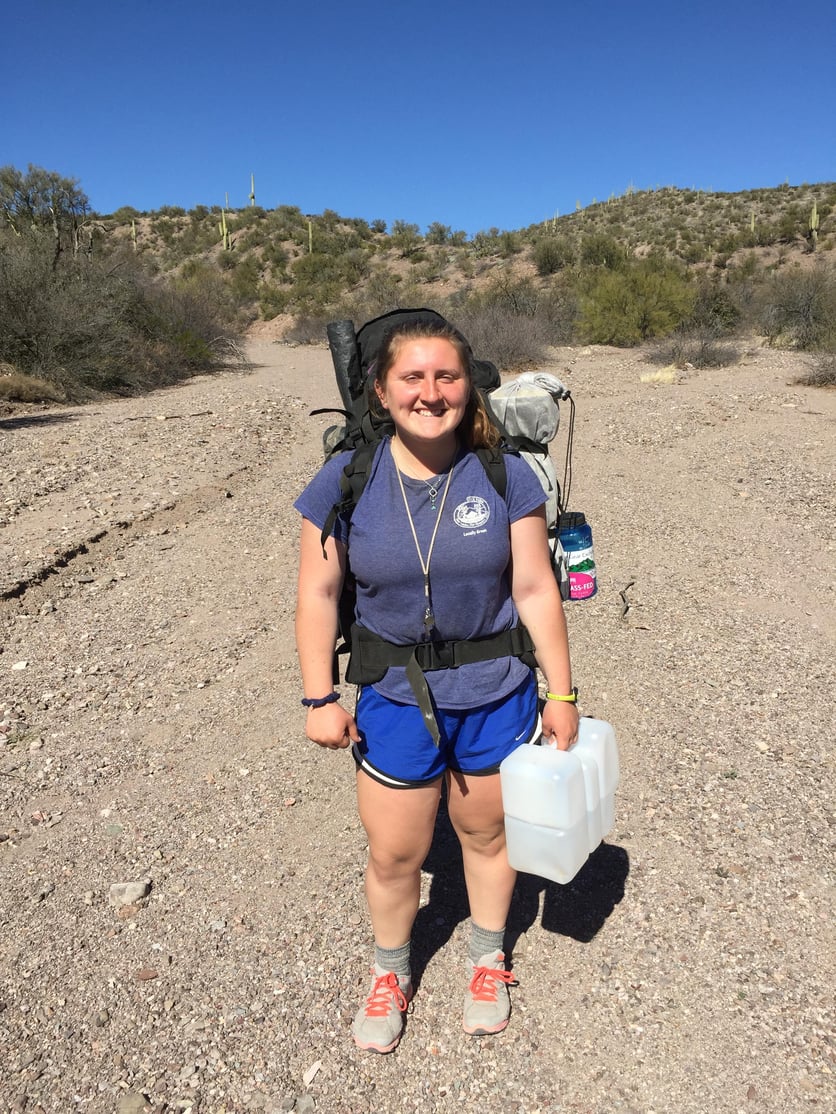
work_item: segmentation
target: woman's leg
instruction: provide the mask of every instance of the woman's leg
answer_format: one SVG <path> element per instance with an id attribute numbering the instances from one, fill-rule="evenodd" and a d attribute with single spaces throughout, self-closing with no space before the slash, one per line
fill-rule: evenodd
<path id="1" fill-rule="evenodd" d="M 461 843 L 466 883 L 471 913 L 470 980 L 464 999 L 463 1028 L 470 1035 L 483 1035 L 502 1032 L 507 1026 L 510 1014 L 508 986 L 514 978 L 505 968 L 503 937 L 517 873 L 508 864 L 505 843 L 504 819 L 499 774 L 476 776 L 449 771 L 448 776 L 448 807 L 451 820 Z"/>
<path id="2" fill-rule="evenodd" d="M 398 948 L 409 939 L 418 908 L 420 896 L 420 870 L 430 848 L 440 796 L 441 778 L 422 788 L 398 789 L 380 784 L 362 771 L 357 772 L 357 786 L 359 814 L 369 839 L 369 856 L 366 874 L 366 892 L 376 944 L 384 948 Z"/>
<path id="3" fill-rule="evenodd" d="M 464 870 L 472 920 L 484 929 L 495 931 L 504 930 L 516 879 L 516 871 L 508 865 L 505 844 L 504 812 L 502 803 L 499 773 L 477 776 L 450 771 L 447 775 L 449 816 L 462 846 Z"/>

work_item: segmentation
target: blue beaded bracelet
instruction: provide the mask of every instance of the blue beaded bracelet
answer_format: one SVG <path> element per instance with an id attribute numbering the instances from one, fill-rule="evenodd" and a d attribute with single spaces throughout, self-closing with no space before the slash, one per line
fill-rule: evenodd
<path id="1" fill-rule="evenodd" d="M 313 708 L 320 708 L 330 703 L 337 702 L 340 698 L 340 694 L 334 691 L 322 698 L 302 698 L 301 703 L 304 707 Z"/>

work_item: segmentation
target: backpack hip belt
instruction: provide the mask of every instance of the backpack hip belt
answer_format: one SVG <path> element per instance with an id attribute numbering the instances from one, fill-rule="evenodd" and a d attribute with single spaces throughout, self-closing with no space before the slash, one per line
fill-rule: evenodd
<path id="1" fill-rule="evenodd" d="M 439 640 L 403 645 L 393 644 L 356 623 L 351 627 L 351 653 L 345 676 L 348 683 L 367 685 L 382 679 L 391 666 L 405 666 L 406 674 L 427 728 L 438 747 L 440 736 L 431 697 L 424 673 L 506 657 L 517 657 L 532 669 L 536 667 L 533 640 L 523 624 L 496 634 L 468 640 Z"/>

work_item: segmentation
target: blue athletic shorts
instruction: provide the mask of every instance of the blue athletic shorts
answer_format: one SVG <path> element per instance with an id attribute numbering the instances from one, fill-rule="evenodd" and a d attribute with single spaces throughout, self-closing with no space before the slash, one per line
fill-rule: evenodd
<path id="1" fill-rule="evenodd" d="M 533 738 L 540 729 L 537 687 L 534 672 L 508 696 L 475 709 L 435 710 L 441 740 L 437 748 L 425 725 L 419 707 L 388 700 L 369 685 L 361 690 L 355 714 L 362 740 L 352 748 L 357 766 L 378 782 L 397 788 L 419 787 L 434 781 L 448 769 L 473 775 L 495 774 L 503 759 L 519 746 Z"/>

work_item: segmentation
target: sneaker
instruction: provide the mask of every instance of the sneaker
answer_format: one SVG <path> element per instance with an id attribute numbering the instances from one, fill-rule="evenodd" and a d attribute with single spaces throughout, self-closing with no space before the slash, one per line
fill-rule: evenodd
<path id="1" fill-rule="evenodd" d="M 463 1024 L 464 1031 L 470 1035 L 486 1035 L 500 1032 L 506 1028 L 510 1014 L 509 985 L 516 985 L 513 974 L 505 969 L 505 956 L 501 950 L 482 956 L 477 964 L 471 961 L 472 975 L 469 987 L 465 996 Z"/>
<path id="2" fill-rule="evenodd" d="M 375 965 L 371 968 L 372 982 L 369 994 L 357 1014 L 352 1025 L 352 1033 L 356 1044 L 359 1048 L 380 1053 L 389 1053 L 398 1045 L 403 1029 L 403 1016 L 411 1000 L 413 991 L 411 977 L 400 977 Z"/>

